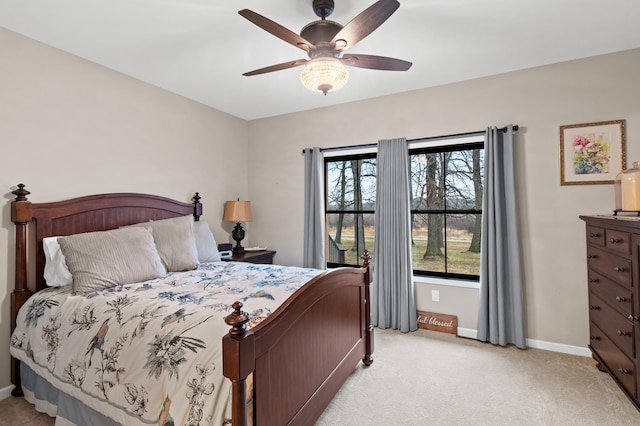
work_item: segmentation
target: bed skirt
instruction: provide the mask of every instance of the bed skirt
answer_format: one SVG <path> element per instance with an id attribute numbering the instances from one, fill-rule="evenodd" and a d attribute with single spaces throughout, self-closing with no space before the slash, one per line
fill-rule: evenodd
<path id="1" fill-rule="evenodd" d="M 88 406 L 64 392 L 57 389 L 45 379 L 38 375 L 25 363 L 20 363 L 20 370 L 24 399 L 35 407 L 36 411 L 43 413 L 56 418 L 55 426 L 119 426 L 119 423 Z M 253 374 L 247 378 L 247 411 L 250 424 L 252 423 L 253 413 Z"/>
<path id="2" fill-rule="evenodd" d="M 35 406 L 36 411 L 45 413 L 52 417 L 56 417 L 56 426 L 86 425 L 99 426 L 111 426 L 118 425 L 118 423 L 93 409 L 83 404 L 75 398 L 57 389 L 44 379 L 36 374 L 31 368 L 23 363 L 20 363 L 20 370 L 23 390 L 25 400 Z"/>

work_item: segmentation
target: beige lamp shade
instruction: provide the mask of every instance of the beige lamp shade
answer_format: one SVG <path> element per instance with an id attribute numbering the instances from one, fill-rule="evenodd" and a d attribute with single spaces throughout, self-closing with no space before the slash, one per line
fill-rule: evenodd
<path id="1" fill-rule="evenodd" d="M 231 222 L 248 222 L 252 221 L 251 205 L 251 201 L 241 201 L 226 201 L 223 220 Z"/>

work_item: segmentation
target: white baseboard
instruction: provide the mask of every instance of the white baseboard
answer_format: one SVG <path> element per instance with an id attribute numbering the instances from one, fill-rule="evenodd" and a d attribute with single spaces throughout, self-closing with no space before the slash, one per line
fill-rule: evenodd
<path id="1" fill-rule="evenodd" d="M 527 347 L 551 351 L 586 357 L 591 357 L 591 351 L 586 347 L 581 347 L 544 341 L 531 339 L 526 339 L 526 343 Z M 477 339 L 477 330 L 458 327 L 458 336 L 468 338 Z"/>
<path id="2" fill-rule="evenodd" d="M 458 327 L 457 332 L 457 336 L 473 339 L 477 339 L 477 330 Z"/>
<path id="3" fill-rule="evenodd" d="M 533 348 L 546 350 L 563 353 L 580 356 L 588 357 L 592 357 L 591 351 L 586 347 L 581 347 L 557 343 L 530 339 L 526 339 L 527 346 Z"/>
<path id="4" fill-rule="evenodd" d="M 11 396 L 11 392 L 14 388 L 14 385 L 10 385 L 10 386 L 0 389 L 0 401 L 5 399 Z"/>

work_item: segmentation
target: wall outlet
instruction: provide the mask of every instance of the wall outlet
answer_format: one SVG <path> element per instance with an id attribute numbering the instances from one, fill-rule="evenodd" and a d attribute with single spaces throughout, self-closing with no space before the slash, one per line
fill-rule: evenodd
<path id="1" fill-rule="evenodd" d="M 440 298 L 439 297 L 439 290 L 432 290 L 432 301 L 437 302 L 439 302 Z"/>

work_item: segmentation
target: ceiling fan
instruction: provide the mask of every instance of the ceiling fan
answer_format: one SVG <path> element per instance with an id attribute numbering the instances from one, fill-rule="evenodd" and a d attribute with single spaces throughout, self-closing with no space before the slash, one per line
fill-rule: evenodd
<path id="1" fill-rule="evenodd" d="M 313 0 L 313 11 L 321 19 L 310 23 L 302 29 L 300 35 L 257 13 L 247 9 L 239 10 L 239 14 L 261 28 L 290 44 L 307 52 L 310 59 L 298 59 L 254 70 L 242 75 L 251 76 L 306 65 L 300 77 L 304 85 L 311 90 L 325 93 L 337 90 L 345 85 L 349 74 L 343 65 L 370 69 L 396 71 L 406 71 L 412 66 L 411 62 L 387 57 L 362 54 L 344 54 L 343 52 L 357 43 L 370 34 L 389 18 L 401 6 L 397 0 L 379 0 L 359 14 L 345 26 L 326 19 L 334 10 L 334 0 Z"/>

